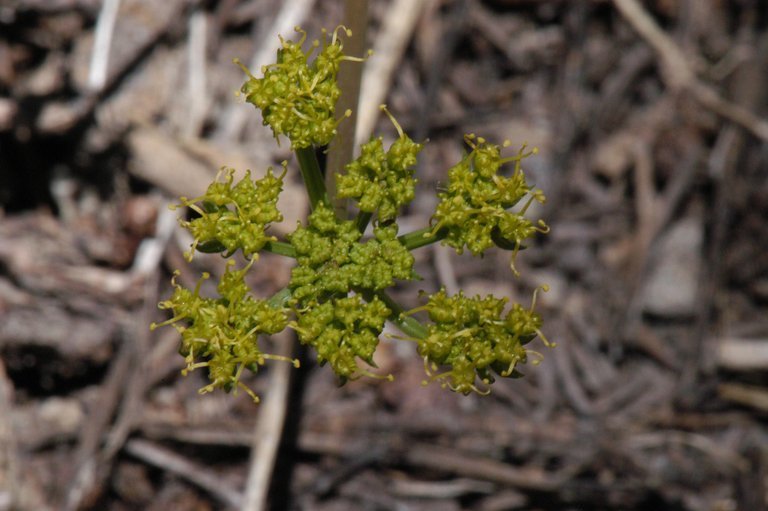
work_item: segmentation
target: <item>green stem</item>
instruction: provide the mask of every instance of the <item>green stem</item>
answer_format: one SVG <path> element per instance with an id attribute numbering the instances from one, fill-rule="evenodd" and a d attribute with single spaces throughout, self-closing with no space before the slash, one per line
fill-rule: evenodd
<path id="1" fill-rule="evenodd" d="M 448 232 L 446 229 L 441 229 L 432 235 L 432 228 L 426 227 L 400 236 L 397 239 L 410 251 L 428 245 L 441 240 L 447 236 Z"/>
<path id="2" fill-rule="evenodd" d="M 366 212 L 360 211 L 357 216 L 355 222 L 356 220 L 356 227 L 360 233 L 364 233 L 372 216 L 372 213 L 368 213 Z"/>
<path id="3" fill-rule="evenodd" d="M 291 244 L 285 242 L 277 241 L 269 241 L 264 246 L 264 250 L 276 254 L 281 255 L 292 258 L 296 258 L 297 254 L 294 248 Z"/>
<path id="4" fill-rule="evenodd" d="M 297 149 L 295 152 L 299 163 L 300 169 L 309 197 L 311 208 L 314 210 L 319 202 L 323 202 L 327 205 L 331 205 L 327 194 L 323 177 L 314 149 L 311 145 L 310 147 Z"/>
<path id="5" fill-rule="evenodd" d="M 383 301 L 392 312 L 389 319 L 405 334 L 418 339 L 423 339 L 427 337 L 428 331 L 424 325 L 414 318 L 410 316 L 403 315 L 404 310 L 398 303 L 383 291 L 379 291 L 375 293 L 378 298 Z"/>

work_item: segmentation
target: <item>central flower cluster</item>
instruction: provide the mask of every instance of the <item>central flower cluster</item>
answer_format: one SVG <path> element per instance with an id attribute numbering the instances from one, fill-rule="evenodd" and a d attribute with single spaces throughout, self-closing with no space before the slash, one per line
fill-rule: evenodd
<path id="1" fill-rule="evenodd" d="M 396 280 L 409 280 L 415 277 L 413 270 L 414 257 L 397 238 L 397 225 L 375 227 L 373 239 L 361 242 L 362 235 L 353 221 L 340 221 L 330 208 L 320 203 L 308 218 L 308 225 L 299 227 L 290 237 L 290 243 L 295 248 L 297 265 L 293 270 L 289 288 L 292 292 L 292 302 L 298 319 L 294 324 L 301 342 L 316 347 L 320 362 L 330 362 L 333 369 L 344 381 L 360 374 L 355 361 L 356 356 L 372 366 L 373 351 L 376 347 L 386 319 L 392 312 L 372 293 L 393 286 Z M 350 291 L 374 296 L 365 303 L 358 294 L 347 296 Z"/>
<path id="2" fill-rule="evenodd" d="M 395 279 L 408 280 L 414 277 L 413 271 L 414 257 L 397 239 L 397 225 L 387 227 L 379 226 L 374 229 L 374 238 L 360 243 L 362 235 L 353 221 L 340 221 L 330 208 L 321 203 L 317 209 L 310 214 L 307 227 L 300 227 L 290 235 L 290 241 L 296 252 L 297 266 L 293 269 L 290 286 L 294 300 L 307 305 L 323 301 L 325 297 L 334 293 L 345 293 L 352 289 L 377 291 L 394 285 Z"/>

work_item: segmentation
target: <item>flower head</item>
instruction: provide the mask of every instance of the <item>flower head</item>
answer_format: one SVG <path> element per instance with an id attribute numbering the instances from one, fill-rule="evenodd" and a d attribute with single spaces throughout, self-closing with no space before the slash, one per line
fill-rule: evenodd
<path id="1" fill-rule="evenodd" d="M 297 311 L 297 319 L 292 325 L 302 343 L 311 345 L 316 349 L 318 361 L 322 364 L 328 363 L 342 382 L 355 379 L 363 375 L 378 376 L 359 367 L 357 358 L 374 367 L 373 356 L 379 341 L 379 337 L 390 311 L 376 296 L 369 302 L 365 303 L 358 294 L 346 297 L 334 298 L 306 309 Z"/>
<path id="2" fill-rule="evenodd" d="M 361 146 L 361 155 L 345 167 L 345 173 L 336 176 L 338 198 L 356 198 L 358 207 L 361 211 L 369 213 L 377 211 L 379 221 L 385 222 L 393 220 L 397 216 L 399 208 L 413 200 L 416 180 L 413 176 L 418 153 L 423 149 L 423 144 L 416 143 L 405 134 L 400 126 L 382 104 L 381 109 L 387 114 L 399 133 L 399 137 L 385 153 L 382 137 L 375 138 Z"/>
<path id="3" fill-rule="evenodd" d="M 202 282 L 210 277 L 207 273 L 202 276 L 194 290 L 185 289 L 174 280 L 174 292 L 170 299 L 160 303 L 160 308 L 172 310 L 174 316 L 169 320 L 159 324 L 152 324 L 152 328 L 172 324 L 181 335 L 181 352 L 186 358 L 187 366 L 184 373 L 201 368 L 208 368 L 210 383 L 201 389 L 201 393 L 209 392 L 216 388 L 227 390 L 242 388 L 258 402 L 257 396 L 239 380 L 243 369 L 255 371 L 269 359 L 289 361 L 295 365 L 299 363 L 281 356 L 264 353 L 258 343 L 259 334 L 272 334 L 282 331 L 288 323 L 285 309 L 272 307 L 267 301 L 253 298 L 243 278 L 253 262 L 240 270 L 233 270 L 234 261 L 230 261 L 218 286 L 219 298 L 206 298 L 199 295 Z"/>
<path id="4" fill-rule="evenodd" d="M 362 235 L 357 228 L 354 221 L 339 221 L 330 208 L 321 203 L 309 216 L 307 227 L 299 227 L 289 238 L 297 254 L 297 266 L 293 269 L 290 286 L 295 301 L 303 305 L 323 301 L 326 296 L 336 293 L 347 293 L 352 289 L 376 291 L 392 286 L 396 280 L 414 279 L 413 267 L 414 259 L 410 253 L 397 239 L 397 225 L 374 228 L 374 238 L 364 242 L 360 241 Z"/>
<path id="5" fill-rule="evenodd" d="M 546 232 L 549 228 L 541 221 L 535 224 L 523 215 L 533 200 L 544 202 L 544 197 L 540 190 L 533 189 L 527 184 L 521 165 L 523 159 L 535 153 L 536 150 L 526 153 L 524 146 L 514 157 L 502 158 L 500 146 L 488 143 L 483 139 L 468 135 L 466 140 L 473 150 L 449 171 L 449 181 L 446 189 L 439 194 L 440 201 L 433 216 L 433 234 L 444 229 L 446 234 L 443 243 L 454 248 L 460 253 L 466 247 L 475 255 L 479 255 L 489 248 L 495 245 L 517 251 L 525 240 L 537 232 Z M 502 166 L 506 162 L 515 162 L 514 173 L 508 178 L 498 174 Z M 518 212 L 509 210 L 527 196 L 530 198 Z"/>
<path id="6" fill-rule="evenodd" d="M 540 334 L 541 318 L 532 310 L 516 304 L 505 314 L 506 298 L 484 297 L 467 297 L 461 292 L 452 296 L 442 290 L 430 296 L 428 302 L 424 307 L 432 321 L 424 338 L 418 340 L 419 353 L 424 358 L 425 368 L 430 381 L 439 381 L 443 385 L 459 393 L 484 392 L 477 385 L 478 380 L 486 386 L 494 381 L 494 374 L 504 377 L 517 376 L 516 365 L 525 363 L 529 352 L 523 346 L 536 336 Z M 447 368 L 444 372 L 436 372 L 442 367 Z"/>
<path id="7" fill-rule="evenodd" d="M 274 175 L 271 167 L 262 179 L 252 180 L 250 171 L 234 186 L 234 169 L 224 168 L 220 171 L 219 176 L 208 188 L 203 196 L 193 199 L 181 198 L 181 206 L 186 206 L 198 213 L 200 217 L 180 222 L 193 235 L 194 242 L 186 257 L 191 260 L 195 249 L 207 252 L 226 252 L 230 255 L 240 249 L 247 258 L 256 255 L 268 241 L 274 241 L 275 237 L 265 234 L 270 223 L 282 221 L 283 217 L 277 208 L 277 201 L 281 192 L 286 163 L 284 163 L 283 173 L 279 176 Z M 223 173 L 225 180 L 219 180 Z"/>
<path id="8" fill-rule="evenodd" d="M 262 67 L 263 78 L 257 78 L 243 65 L 236 61 L 249 77 L 241 89 L 247 101 L 262 111 L 263 123 L 270 126 L 275 136 L 284 135 L 289 138 L 293 149 L 327 145 L 336 133 L 336 129 L 341 119 L 336 120 L 335 105 L 341 93 L 336 79 L 340 62 L 344 60 L 357 61 L 362 60 L 344 55 L 339 32 L 344 31 L 348 37 L 352 32 L 340 26 L 333 32 L 329 41 L 325 32 L 322 44 L 317 39 L 306 53 L 302 47 L 306 39 L 306 33 L 297 27 L 296 31 L 302 34 L 298 42 L 294 42 L 280 38 L 281 44 L 276 63 Z M 311 64 L 309 57 L 321 45 L 319 53 Z M 345 112 L 344 117 L 349 116 L 352 112 Z"/>

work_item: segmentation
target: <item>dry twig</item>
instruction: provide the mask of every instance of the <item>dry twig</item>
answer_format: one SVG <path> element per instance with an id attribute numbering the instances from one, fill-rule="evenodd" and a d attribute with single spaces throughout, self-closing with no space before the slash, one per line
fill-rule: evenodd
<path id="1" fill-rule="evenodd" d="M 253 432 L 251 461 L 244 500 L 241 509 L 245 511 L 259 511 L 266 509 L 268 492 L 285 420 L 292 367 L 289 363 L 279 363 L 271 365 L 269 377 L 268 393 L 259 410 L 259 419 Z M 294 343 L 292 333 L 287 330 L 275 336 L 278 347 L 277 355 L 291 357 Z"/>
<path id="2" fill-rule="evenodd" d="M 757 137 L 764 141 L 768 141 L 768 122 L 759 118 L 746 109 L 723 98 L 709 85 L 698 79 L 690 64 L 691 59 L 685 56 L 683 52 L 679 47 L 657 24 L 637 0 L 612 0 L 615 6 L 627 20 L 661 57 L 663 68 L 663 77 L 669 87 L 676 91 L 685 91 L 691 94 L 700 103 L 719 115 L 728 119 L 744 127 Z M 694 58 L 694 63 L 700 59 Z"/>
<path id="3" fill-rule="evenodd" d="M 361 89 L 367 92 L 360 99 L 355 142 L 356 146 L 367 141 L 373 131 L 379 112 L 379 105 L 383 103 L 389 90 L 396 68 L 401 59 L 410 40 L 419 17 L 427 2 L 423 1 L 403 0 L 396 0 L 390 7 L 387 15 L 373 48 L 373 55 L 368 61 L 363 72 Z"/>
<path id="4" fill-rule="evenodd" d="M 232 487 L 211 471 L 192 462 L 168 449 L 148 441 L 140 439 L 133 439 L 126 442 L 125 450 L 133 456 L 147 463 L 177 475 L 185 479 L 208 492 L 223 503 L 232 508 L 239 509 L 242 502 L 242 496 Z"/>
<path id="5" fill-rule="evenodd" d="M 109 57 L 114 30 L 118 15 L 120 0 L 105 0 L 100 11 L 96 24 L 93 48 L 88 78 L 88 86 L 91 92 L 97 93 L 103 90 L 107 82 Z"/>

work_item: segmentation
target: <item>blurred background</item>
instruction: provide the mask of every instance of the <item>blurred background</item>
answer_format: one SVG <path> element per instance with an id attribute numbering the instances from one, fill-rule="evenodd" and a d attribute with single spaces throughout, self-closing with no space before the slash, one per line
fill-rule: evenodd
<path id="1" fill-rule="evenodd" d="M 405 212 L 401 233 L 425 226 L 436 202 L 432 193 L 465 150 L 462 134 L 475 133 L 497 143 L 511 139 L 510 155 L 524 142 L 539 149 L 524 168 L 549 201 L 531 213 L 553 227 L 517 257 L 518 279 L 509 272 L 509 253 L 493 253 L 480 260 L 437 246 L 417 251 L 417 269 L 425 280 L 399 288 L 394 294 L 410 307 L 420 304 L 416 290 L 463 289 L 470 294 L 494 293 L 528 305 L 533 288 L 546 283 L 551 287 L 536 303 L 554 350 L 537 345 L 545 359 L 522 379 L 497 381 L 490 396 L 462 396 L 422 382 L 423 365 L 411 344 L 383 339 L 377 361 L 396 381 L 360 380 L 339 388 L 330 369 L 316 367 L 310 352 L 300 370 L 284 371 L 278 363 L 245 378 L 263 400 L 256 406 L 246 394 L 197 394 L 206 381 L 202 370 L 182 378 L 177 333 L 170 327 L 149 332 L 148 324 L 166 317 L 156 304 L 170 295 L 173 269 L 188 288 L 206 271 L 220 275 L 225 261 L 217 256 L 181 257 L 191 241 L 168 207 L 179 195 L 199 196 L 223 164 L 259 174 L 291 157 L 286 139 L 278 147 L 256 111 L 235 94 L 245 76 L 231 61 L 237 56 L 255 72 L 274 59 L 278 32 L 291 39 L 298 24 L 314 38 L 344 21 L 343 0 L 103 0 L 0 0 L 0 510 L 217 510 L 614 510 L 757 511 L 767 509 L 768 447 L 768 46 L 768 3 L 762 0 L 369 0 L 367 46 L 376 52 L 365 64 L 358 127 L 362 141 L 374 130 L 390 142 L 397 133 L 375 108 L 384 101 L 414 140 L 429 140 L 417 168 L 422 198 Z M 249 272 L 256 292 L 265 298 L 286 284 L 290 261 L 266 254 Z M 294 159 L 281 203 L 286 219 L 274 232 L 289 233 L 308 208 Z M 294 342 L 287 336 L 274 340 L 278 351 Z"/>

